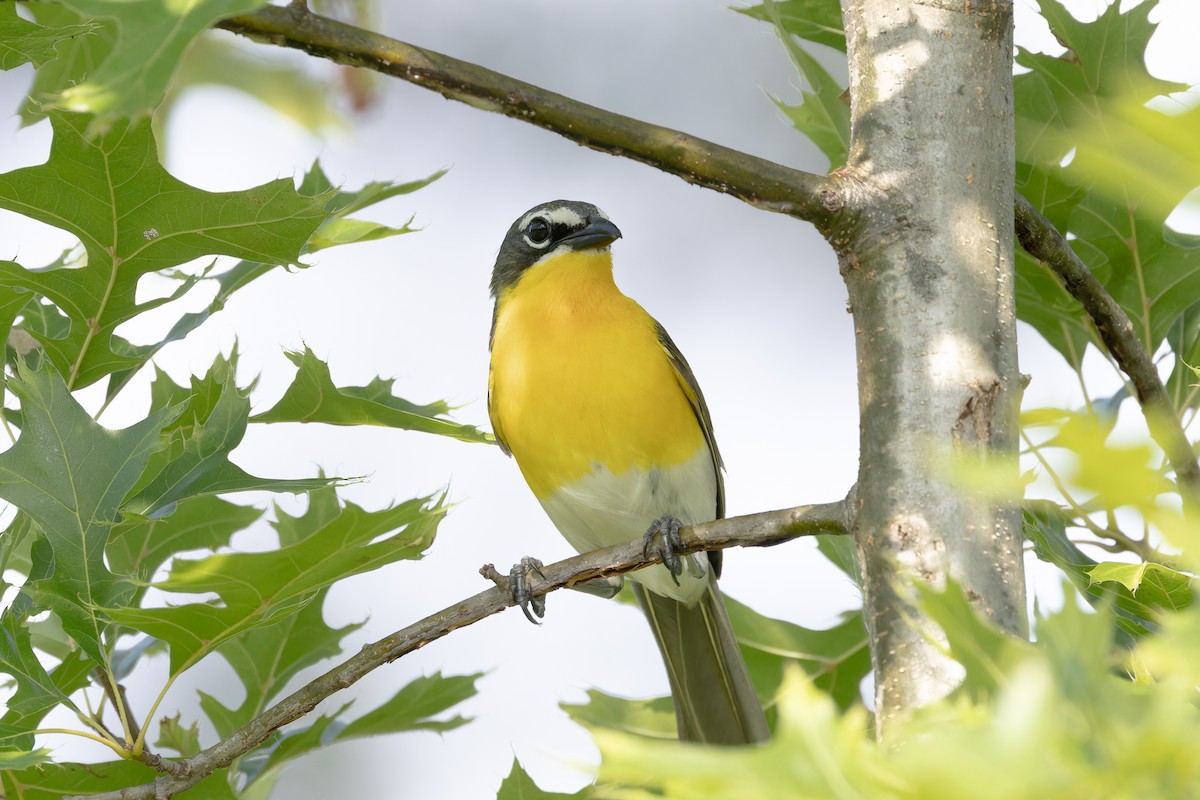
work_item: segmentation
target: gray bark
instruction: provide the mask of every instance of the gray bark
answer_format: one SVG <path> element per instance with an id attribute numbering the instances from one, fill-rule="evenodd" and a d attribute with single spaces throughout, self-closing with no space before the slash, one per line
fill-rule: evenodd
<path id="1" fill-rule="evenodd" d="M 866 622 L 871 633 L 879 733 L 889 721 L 950 692 L 961 679 L 961 668 L 935 646 L 942 634 L 912 606 L 912 585 L 919 581 L 938 586 L 952 575 L 985 618 L 1013 633 L 1026 634 L 1026 610 L 1019 508 L 957 490 L 947 478 L 946 463 L 983 459 L 1016 478 L 1017 413 L 1020 393 L 1013 298 L 1013 210 L 1012 0 L 842 0 L 849 54 L 852 125 L 851 156 L 840 176 L 853 223 L 831 235 L 848 288 L 856 332 L 860 401 L 861 463 L 852 523 L 863 569 Z"/>

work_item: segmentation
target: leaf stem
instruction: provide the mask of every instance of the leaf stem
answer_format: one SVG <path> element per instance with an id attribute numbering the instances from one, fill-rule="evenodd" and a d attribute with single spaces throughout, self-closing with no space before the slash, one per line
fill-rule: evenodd
<path id="1" fill-rule="evenodd" d="M 7 408 L 0 408 L 0 423 L 2 423 L 5 431 L 13 444 L 15 444 L 17 439 L 7 419 Z"/>
<path id="2" fill-rule="evenodd" d="M 146 732 L 150 726 L 157 711 L 165 697 L 180 673 L 173 674 L 175 675 L 170 675 L 164 685 L 151 705 L 145 717 L 136 741 L 134 744 L 134 750 L 135 754 L 140 753 L 144 746 L 144 740 Z"/>
<path id="3" fill-rule="evenodd" d="M 85 731 L 65 728 L 44 728 L 31 731 L 33 735 L 44 734 L 62 734 L 76 736 L 100 743 L 109 748 L 119 756 L 124 759 L 128 759 L 130 754 L 121 744 L 108 739 L 102 736 Z"/>
<path id="4" fill-rule="evenodd" d="M 122 745 L 120 740 L 103 722 L 99 714 L 93 713 L 89 707 L 87 715 L 80 713 L 75 713 L 80 722 L 92 730 L 98 735 L 111 741 L 115 744 Z"/>
<path id="5" fill-rule="evenodd" d="M 116 709 L 122 725 L 122 732 L 127 746 L 132 746 L 138 737 L 130 723 L 130 716 L 124 701 L 124 694 L 110 668 L 106 666 L 100 668 L 102 683 L 104 683 L 106 694 Z M 135 750 L 135 755 L 139 752 Z"/>

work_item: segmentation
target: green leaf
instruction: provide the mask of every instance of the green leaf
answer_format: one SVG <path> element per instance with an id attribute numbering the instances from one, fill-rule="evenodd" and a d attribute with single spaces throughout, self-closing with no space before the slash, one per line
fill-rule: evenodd
<path id="1" fill-rule="evenodd" d="M 143 475 L 126 500 L 126 510 L 149 517 L 169 512 L 175 503 L 186 498 L 223 493 L 256 490 L 303 492 L 325 486 L 336 480 L 323 477 L 294 479 L 261 478 L 249 474 L 231 462 L 228 458 L 244 437 L 250 410 L 250 400 L 236 384 L 236 358 L 236 354 L 228 359 L 218 357 L 204 378 L 192 378 L 190 392 L 174 383 L 159 370 L 152 391 L 152 405 L 159 407 L 167 396 L 173 404 L 186 395 L 186 404 L 171 425 L 165 428 L 166 446 L 151 457 Z"/>
<path id="2" fill-rule="evenodd" d="M 848 152 L 850 133 L 850 111 L 848 103 L 842 98 L 844 90 L 820 63 L 799 44 L 783 24 L 782 18 L 774 3 L 768 2 L 764 7 L 767 16 L 775 25 L 777 33 L 800 76 L 810 89 L 801 89 L 802 103 L 790 106 L 775 98 L 776 104 L 789 118 L 797 129 L 811 140 L 829 160 L 831 168 L 845 164 Z"/>
<path id="3" fill-rule="evenodd" d="M 358 190 L 348 191 L 340 187 L 327 208 L 341 217 L 367 208 L 388 199 L 412 193 L 428 186 L 448 173 L 449 168 L 443 168 L 425 177 L 409 181 L 371 181 Z M 310 173 L 316 172 L 316 163 Z"/>
<path id="4" fill-rule="evenodd" d="M 109 565 L 115 573 L 135 577 L 138 582 L 148 582 L 169 558 L 179 552 L 201 549 L 215 550 L 228 544 L 233 534 L 246 528 L 262 516 L 261 509 L 237 505 L 209 494 L 180 501 L 170 515 L 152 519 L 127 512 L 113 530 L 106 551 Z"/>
<path id="5" fill-rule="evenodd" d="M 627 800 L 724 800 L 731 797 L 779 800 L 860 800 L 877 797 L 892 800 L 1007 800 L 1011 798 L 1196 798 L 1200 767 L 1194 753 L 1200 725 L 1195 703 L 1200 647 L 1200 614 L 1195 607 L 1171 616 L 1166 634 L 1149 638 L 1119 667 L 1113 660 L 1112 622 L 1106 611 L 1083 611 L 1068 591 L 1064 607 L 1037 621 L 1035 644 L 1013 639 L 1025 654 L 1004 666 L 1006 645 L 996 648 L 994 633 L 975 616 L 960 590 L 934 600 L 940 620 L 949 623 L 953 648 L 978 655 L 993 666 L 977 664 L 976 671 L 1004 673 L 989 692 L 960 692 L 888 721 L 887 739 L 876 743 L 862 705 L 840 714 L 830 696 L 816 689 L 799 668 L 789 670 L 777 698 L 778 719 L 772 740 L 756 747 L 736 748 L 657 740 L 605 728 L 593 731 L 602 758 L 596 795 Z"/>
<path id="6" fill-rule="evenodd" d="M 1119 201 L 1092 193 L 1073 213 L 1070 228 L 1081 244 L 1094 249 L 1084 261 L 1090 265 L 1104 263 L 1110 265 L 1107 274 L 1100 275 L 1106 288 L 1127 312 L 1134 324 L 1135 332 L 1147 352 L 1154 353 L 1181 314 L 1193 305 L 1200 292 L 1200 237 L 1177 234 L 1164 227 L 1161 218 L 1148 213 L 1141 197 L 1130 196 Z"/>
<path id="7" fill-rule="evenodd" d="M 586 798 L 589 793 L 587 788 L 573 794 L 550 792 L 540 789 L 514 756 L 510 773 L 503 781 L 497 793 L 497 800 L 565 800 L 569 798 Z"/>
<path id="8" fill-rule="evenodd" d="M 979 613 L 968 599 L 961 585 L 948 577 L 945 589 L 936 589 L 924 583 L 915 584 L 919 594 L 921 609 L 940 627 L 946 638 L 950 656 L 965 668 L 966 676 L 958 691 L 978 695 L 987 695 L 1006 685 L 1008 678 L 1020 663 L 1031 656 L 1030 645 L 1025 641 L 1003 631 L 980 618 Z"/>
<path id="9" fill-rule="evenodd" d="M 129 677 L 133 672 L 147 657 L 166 652 L 165 644 L 155 638 L 147 636 L 141 636 L 132 645 L 114 650 L 110 665 L 113 677 L 118 681 L 122 681 Z"/>
<path id="10" fill-rule="evenodd" d="M 417 559 L 430 544 L 446 509 L 440 499 L 422 498 L 371 513 L 347 502 L 341 513 L 313 534 L 292 545 L 264 552 L 216 554 L 199 560 L 175 559 L 168 578 L 156 586 L 164 591 L 191 594 L 213 593 L 219 596 L 222 604 L 194 603 L 149 609 L 118 608 L 106 609 L 110 617 L 118 623 L 154 636 L 170 644 L 170 669 L 173 676 L 237 636 L 297 613 L 316 598 L 320 590 L 346 577 L 370 571 L 402 559 Z M 257 576 L 254 582 L 245 581 L 247 575 Z"/>
<path id="11" fill-rule="evenodd" d="M 48 368 L 22 369 L 8 383 L 23 407 L 23 430 L 15 445 L 0 455 L 0 495 L 28 514 L 43 532 L 45 547 L 34 546 L 34 561 L 40 578 L 31 584 L 35 597 L 53 608 L 76 641 L 100 665 L 106 661 L 101 635 L 106 623 L 97 615 L 100 607 L 122 604 L 133 588 L 109 571 L 103 556 L 112 526 L 117 522 L 120 504 L 160 442 L 158 432 L 179 410 L 164 408 L 126 430 L 110 431 L 95 423 L 69 393 L 60 376 Z"/>
<path id="12" fill-rule="evenodd" d="M 1137 657 L 1160 682 L 1178 682 L 1188 691 L 1200 683 L 1200 607 L 1194 605 L 1179 613 L 1167 615 L 1163 618 L 1161 635 L 1146 639 L 1136 652 Z"/>
<path id="13" fill-rule="evenodd" d="M 77 37 L 83 38 L 92 32 L 96 26 L 90 24 L 68 25 L 60 27 L 49 27 L 25 20 L 17 14 L 15 2 L 0 3 L 0 70 L 9 70 L 29 62 L 37 68 L 57 57 L 57 46 L 59 42 Z"/>
<path id="14" fill-rule="evenodd" d="M 274 741 L 243 758 L 239 764 L 239 769 L 251 783 L 241 795 L 242 800 L 267 800 L 287 763 L 330 743 L 333 737 L 344 725 L 339 718 L 353 705 L 348 701 L 331 714 L 320 714 L 307 726 L 291 729 L 281 735 Z"/>
<path id="15" fill-rule="evenodd" d="M 1046 414 L 1036 410 L 1023 412 L 1022 418 L 1025 425 L 1057 428 L 1056 436 L 1039 446 L 1061 448 L 1076 456 L 1070 468 L 1062 471 L 1071 482 L 1084 489 L 1101 495 L 1107 508 L 1130 506 L 1148 514 L 1156 511 L 1159 496 L 1173 493 L 1174 487 L 1156 468 L 1158 456 L 1149 441 L 1137 441 L 1126 444 L 1108 443 L 1107 421 L 1087 413 L 1065 412 L 1051 408 Z M 1047 419 L 1047 414 L 1058 419 Z"/>
<path id="16" fill-rule="evenodd" d="M 91 126 L 91 133 L 105 132 L 117 119 L 146 115 L 160 103 L 177 65 L 195 38 L 221 18 L 251 11 L 264 4 L 264 0 L 192 0 L 186 3 L 165 5 L 159 0 L 63 0 L 64 4 L 86 17 L 112 19 L 117 36 L 114 48 L 98 65 L 88 71 L 84 81 L 64 90 L 54 104 L 69 110 L 96 114 Z"/>
<path id="17" fill-rule="evenodd" d="M 197 690 L 199 704 L 202 711 L 212 724 L 218 736 L 223 739 L 235 732 L 256 715 L 252 714 L 248 716 L 241 712 L 239 708 L 231 709 L 211 695 L 201 690 Z M 242 639 L 253 639 L 257 636 L 235 639 L 226 645 L 242 641 Z M 242 708 L 247 705 L 243 701 Z M 295 619 L 294 616 L 287 619 Z"/>
<path id="18" fill-rule="evenodd" d="M 1062 57 L 1019 51 L 1017 61 L 1030 71 L 1015 78 L 1015 108 L 1017 119 L 1017 186 L 1069 239 L 1070 245 L 1135 322 L 1135 333 L 1147 351 L 1154 354 L 1180 315 L 1193 305 L 1200 290 L 1200 237 L 1185 236 L 1164 227 L 1163 220 L 1200 182 L 1200 164 L 1191 145 L 1200 133 L 1200 111 L 1194 108 L 1175 115 L 1165 114 L 1148 101 L 1187 87 L 1154 78 L 1145 67 L 1145 48 L 1156 28 L 1148 19 L 1154 3 L 1141 3 L 1124 12 L 1113 2 L 1092 23 L 1075 20 L 1057 0 L 1040 0 L 1041 9 L 1057 38 L 1069 49 Z M 1035 261 L 1023 255 L 1018 260 L 1018 312 L 1078 369 L 1086 344 L 1097 340 L 1085 316 Z"/>
<path id="19" fill-rule="evenodd" d="M 32 751 L 0 751 L 0 771 L 15 770 L 23 769 L 51 761 L 51 750 L 43 748 Z"/>
<path id="20" fill-rule="evenodd" d="M 353 219 L 338 219 L 334 218 L 322 225 L 310 240 L 308 251 L 313 252 L 330 247 L 377 240 L 411 232 L 417 230 L 406 224 L 399 228 L 392 227 L 379 223 Z"/>
<path id="21" fill-rule="evenodd" d="M 734 8 L 734 10 L 762 21 L 774 22 L 785 31 L 806 40 L 846 52 L 846 39 L 842 23 L 841 4 L 836 0 L 781 0 L 745 8 Z M 771 5 L 777 16 L 773 21 Z"/>
<path id="22" fill-rule="evenodd" d="M 185 757 L 194 755 L 200 751 L 199 731 L 198 724 L 194 721 L 186 727 L 181 724 L 181 716 L 178 712 L 174 717 L 164 717 L 160 722 L 159 735 L 154 746 L 158 748 L 170 748 Z"/>
<path id="23" fill-rule="evenodd" d="M 338 218 L 344 218 L 349 214 L 362 210 L 390 198 L 414 192 L 429 185 L 446 174 L 448 170 L 442 169 L 424 178 L 406 182 L 374 181 L 355 191 L 347 191 L 332 184 L 318 163 L 314 163 L 302 182 L 300 189 L 304 193 L 312 195 L 333 193 L 325 208 Z"/>
<path id="24" fill-rule="evenodd" d="M 627 797 L 661 797 L 697 800 L 735 797 L 792 800 L 815 798 L 917 797 L 886 792 L 877 780 L 881 775 L 879 752 L 866 736 L 867 712 L 860 706 L 840 717 L 832 700 L 810 684 L 799 669 L 790 669 L 778 699 L 779 721 L 772 741 L 750 748 L 690 745 L 669 741 L 657 741 L 609 730 L 593 731 L 602 758 L 599 774 L 600 783 L 624 788 L 643 787 L 654 794 L 628 792 Z"/>
<path id="25" fill-rule="evenodd" d="M 346 122 L 335 106 L 336 95 L 330 82 L 313 79 L 313 75 L 298 64 L 264 54 L 263 49 L 244 41 L 209 33 L 197 37 L 179 64 L 171 81 L 166 103 L 170 103 L 188 86 L 214 85 L 244 93 L 313 132 L 328 128 L 345 128 Z M 159 111 L 161 117 L 166 110 L 165 104 Z"/>
<path id="26" fill-rule="evenodd" d="M 828 629 L 810 629 L 785 621 L 765 616 L 726 596 L 725 601 L 736 636 L 750 665 L 760 695 L 771 697 L 778 688 L 787 664 L 797 663 L 814 679 L 814 685 L 830 694 L 841 708 L 847 708 L 860 702 L 860 683 L 871 670 L 867 633 L 860 613 L 849 614 L 837 625 Z M 758 651 L 759 657 L 748 651 Z M 763 655 L 774 657 L 768 661 Z"/>
<path id="27" fill-rule="evenodd" d="M 385 703 L 346 725 L 335 737 L 336 741 L 403 731 L 426 730 L 445 732 L 466 724 L 470 718 L 455 716 L 447 720 L 434 719 L 435 716 L 476 695 L 475 683 L 483 674 L 443 677 L 439 671 L 432 675 L 418 678 L 410 682 Z"/>
<path id="28" fill-rule="evenodd" d="M 758 695 L 769 701 L 777 692 L 788 669 L 798 665 L 813 678 L 815 685 L 831 696 L 842 710 L 861 704 L 861 682 L 872 669 L 866 631 L 860 613 L 849 614 L 838 625 L 824 630 L 807 628 L 763 615 L 725 595 L 724 601 Z M 627 699 L 589 689 L 587 703 L 560 705 L 573 720 L 591 729 L 604 728 L 656 739 L 673 739 L 677 736 L 674 708 L 670 697 Z"/>
<path id="29" fill-rule="evenodd" d="M 34 538 L 40 534 L 28 515 L 23 512 L 18 511 L 9 524 L 0 534 L 0 591 L 11 585 L 3 575 L 10 570 L 22 576 L 29 576 L 31 569 L 31 546 Z"/>
<path id="30" fill-rule="evenodd" d="M 7 770 L 0 773 L 0 786 L 5 796 L 25 800 L 56 800 L 70 796 L 87 795 L 109 791 L 116 792 L 128 787 L 153 782 L 161 773 L 134 761 L 123 760 L 96 764 L 61 763 L 45 764 L 20 770 Z M 235 795 L 229 785 L 226 770 L 218 770 L 191 789 L 176 795 L 183 800 L 235 800 Z"/>
<path id="31" fill-rule="evenodd" d="M 33 746 L 33 735 L 29 733 L 50 710 L 61 704 L 75 710 L 74 704 L 42 665 L 33 648 L 26 622 L 30 605 L 27 596 L 20 594 L 11 607 L 0 613 L 0 673 L 11 677 L 15 684 L 15 690 L 7 700 L 7 710 L 0 722 L 0 749 L 17 748 L 27 751 Z"/>
<path id="32" fill-rule="evenodd" d="M 92 20 L 65 6 L 57 3 L 36 1 L 24 4 L 38 24 L 54 30 L 66 30 L 83 25 L 90 27 L 89 35 L 60 39 L 55 49 L 58 57 L 43 64 L 35 74 L 32 86 L 19 112 L 24 125 L 31 125 L 46 116 L 46 104 L 51 102 L 64 90 L 78 83 L 111 53 L 118 36 L 115 20 Z"/>
<path id="33" fill-rule="evenodd" d="M 325 207 L 329 215 L 303 246 L 302 253 L 310 253 L 327 247 L 388 237 L 413 231 L 407 224 L 400 228 L 345 218 L 349 214 L 395 196 L 410 193 L 428 185 L 445 174 L 445 169 L 420 180 L 405 182 L 370 182 L 358 191 L 346 191 L 333 186 L 315 161 L 299 188 L 300 195 L 329 197 Z M 218 285 L 212 301 L 206 309 L 181 315 L 163 339 L 153 344 L 115 349 L 132 356 L 130 364 L 110 375 L 107 398 L 111 399 L 145 363 L 166 344 L 183 339 L 224 307 L 233 293 L 278 267 L 277 263 L 243 261 L 213 277 L 207 269 L 201 276 L 176 276 L 183 282 L 168 300 L 180 295 L 197 281 L 214 281 Z M 0 306 L 0 325 L 3 321 L 3 306 Z M 151 306 L 144 304 L 141 309 L 146 310 Z"/>
<path id="34" fill-rule="evenodd" d="M 1157 630 L 1159 614 L 1155 608 L 1138 598 L 1123 585 L 1111 583 L 1096 584 L 1092 581 L 1089 572 L 1098 563 L 1078 548 L 1066 535 L 1066 525 L 1072 521 L 1064 510 L 1047 501 L 1028 501 L 1023 508 L 1023 532 L 1025 539 L 1033 544 L 1035 554 L 1038 558 L 1059 568 L 1071 581 L 1094 609 L 1112 609 L 1114 620 L 1123 635 L 1122 644 L 1131 646 L 1136 638 Z"/>
<path id="35" fill-rule="evenodd" d="M 818 551 L 847 576 L 861 592 L 862 582 L 861 573 L 858 563 L 857 550 L 853 536 L 838 534 L 821 534 L 816 537 Z"/>
<path id="36" fill-rule="evenodd" d="M 351 704 L 346 704 L 329 715 L 320 715 L 308 726 L 288 731 L 274 744 L 243 760 L 241 769 L 252 782 L 244 796 L 250 800 L 267 797 L 286 763 L 321 747 L 351 739 L 381 734 L 420 730 L 447 731 L 466 723 L 462 716 L 441 722 L 432 717 L 475 695 L 475 682 L 481 675 L 443 677 L 437 673 L 413 681 L 381 706 L 348 724 L 340 721 Z"/>
<path id="37" fill-rule="evenodd" d="M 1157 563 L 1138 563 L 1104 562 L 1092 567 L 1088 572 L 1091 583 L 1115 582 L 1121 584 L 1137 598 L 1155 607 L 1175 611 L 1191 606 L 1194 599 L 1191 576 Z"/>
<path id="38" fill-rule="evenodd" d="M 1167 381 L 1166 387 L 1175 409 L 1180 413 L 1189 408 L 1195 409 L 1200 401 L 1200 378 L 1193 367 L 1200 364 L 1200 302 L 1197 302 L 1184 311 L 1176 320 L 1167 336 L 1167 343 L 1176 359 Z"/>
<path id="39" fill-rule="evenodd" d="M 365 387 L 337 387 L 333 384 L 328 365 L 317 358 L 307 346 L 303 352 L 288 352 L 288 357 L 298 368 L 298 373 L 282 398 L 270 409 L 253 417 L 252 422 L 316 422 L 338 425 L 376 425 L 437 434 L 468 442 L 494 443 L 494 437 L 472 426 L 453 422 L 443 417 L 451 408 L 441 401 L 422 406 L 411 403 L 392 394 L 393 380 L 375 379 Z"/>
<path id="40" fill-rule="evenodd" d="M 282 264 L 295 263 L 311 235 L 326 218 L 327 196 L 302 196 L 286 178 L 247 191 L 207 193 L 176 180 L 161 167 L 148 119 L 137 124 L 118 123 L 101 138 L 89 141 L 84 134 L 90 120 L 86 116 L 56 112 L 50 115 L 55 134 L 47 163 L 0 174 L 0 207 L 37 219 L 79 237 L 87 253 L 86 267 L 28 270 L 10 262 L 0 262 L 0 289 L 32 291 L 52 301 L 70 321 L 69 332 L 60 338 L 34 334 L 73 389 L 86 386 L 107 374 L 140 366 L 147 356 L 113 340 L 113 329 L 162 300 L 138 304 L 134 295 L 141 276 L 210 255 L 226 255 L 258 262 Z"/>
<path id="41" fill-rule="evenodd" d="M 362 623 L 350 624 L 337 629 L 330 628 L 324 621 L 323 606 L 328 591 L 322 589 L 298 613 L 288 616 L 276 623 L 257 629 L 252 636 L 242 636 L 225 643 L 217 651 L 230 664 L 243 684 L 245 695 L 239 707 L 229 708 L 204 692 L 200 692 L 200 704 L 221 738 L 227 737 L 262 712 L 287 686 L 289 681 L 303 669 L 342 652 L 340 642 L 346 636 L 362 627 Z"/>
<path id="42" fill-rule="evenodd" d="M 1069 294 L 1047 267 L 1021 249 L 1016 250 L 1016 268 L 1015 291 L 1020 319 L 1034 327 L 1050 345 L 1064 357 L 1072 368 L 1078 371 L 1082 368 L 1083 359 L 1087 346 L 1099 342 L 1089 317 L 1077 300 Z"/>
<path id="43" fill-rule="evenodd" d="M 669 696 L 641 699 L 620 698 L 594 689 L 588 689 L 588 702 L 575 704 L 561 702 L 560 707 L 577 723 L 591 729 L 600 728 L 614 730 L 649 738 L 673 740 L 677 737 L 677 725 L 673 702 Z"/>
<path id="44" fill-rule="evenodd" d="M 275 623 L 257 629 L 252 636 L 241 636 L 225 643 L 217 650 L 231 666 L 243 684 L 245 694 L 239 707 L 229 708 L 210 696 L 200 691 L 200 704 L 221 737 L 228 736 L 263 711 L 301 670 L 342 653 L 341 642 L 346 636 L 362 627 L 360 622 L 334 629 L 325 624 L 323 610 L 327 590 L 322 589 L 297 613 L 287 616 Z M 342 511 L 333 488 L 318 489 L 308 495 L 308 508 L 304 514 L 292 517 L 276 507 L 277 522 L 273 523 L 282 547 L 293 546 L 318 533 L 335 521 Z"/>

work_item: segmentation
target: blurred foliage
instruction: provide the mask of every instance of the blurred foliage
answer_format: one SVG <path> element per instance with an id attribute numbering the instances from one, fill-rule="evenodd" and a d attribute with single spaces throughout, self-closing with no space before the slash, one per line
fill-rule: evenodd
<path id="1" fill-rule="evenodd" d="M 980 622 L 960 589 L 952 584 L 945 592 L 928 594 L 923 607 L 948 631 L 951 653 L 967 667 L 967 678 L 959 692 L 920 711 L 890 732 L 887 742 L 876 743 L 868 730 L 868 714 L 860 707 L 844 713 L 798 669 L 790 668 L 779 694 L 775 738 L 766 746 L 744 750 L 652 740 L 608 728 L 593 731 L 602 754 L 600 781 L 589 796 L 600 798 L 787 798 L 955 800 L 959 798 L 1137 798 L 1177 800 L 1200 797 L 1200 760 L 1195 759 L 1194 744 L 1200 732 L 1200 716 L 1195 705 L 1195 660 L 1183 675 L 1173 665 L 1196 654 L 1198 614 L 1194 608 L 1176 616 L 1170 633 L 1155 637 L 1122 659 L 1113 660 L 1112 621 L 1108 612 L 1084 613 L 1069 595 L 1065 607 L 1036 621 L 1036 647 Z"/>

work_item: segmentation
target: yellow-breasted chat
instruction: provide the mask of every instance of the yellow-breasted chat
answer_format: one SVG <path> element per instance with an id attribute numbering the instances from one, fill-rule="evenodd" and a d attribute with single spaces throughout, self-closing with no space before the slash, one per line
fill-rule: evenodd
<path id="1" fill-rule="evenodd" d="M 557 529 L 576 550 L 585 552 L 645 535 L 663 551 L 664 563 L 630 573 L 634 592 L 651 625 L 667 668 L 681 739 L 730 744 L 760 741 L 769 737 L 766 724 L 716 585 L 721 553 L 674 556 L 670 546 L 680 527 L 724 516 L 722 465 L 706 403 L 687 361 L 660 324 L 615 285 L 610 245 L 622 234 L 601 210 L 589 203 L 559 200 L 536 206 L 513 223 L 500 246 L 490 285 L 495 304 L 490 344 L 489 415 L 502 449 L 514 457 L 525 479 Z"/>

